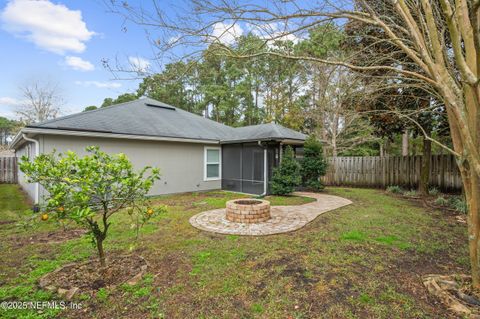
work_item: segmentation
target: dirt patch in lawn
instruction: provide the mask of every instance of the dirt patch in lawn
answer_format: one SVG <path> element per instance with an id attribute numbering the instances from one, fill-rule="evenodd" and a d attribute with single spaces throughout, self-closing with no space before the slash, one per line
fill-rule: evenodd
<path id="1" fill-rule="evenodd" d="M 160 204 L 170 206 L 179 206 L 184 207 L 187 209 L 195 208 L 199 205 L 194 204 L 202 201 L 202 200 L 214 198 L 225 198 L 225 194 L 220 192 L 199 192 L 197 193 L 191 193 L 179 194 L 175 196 L 168 195 L 164 196 L 160 196 L 151 200 L 153 204 Z"/>
<path id="2" fill-rule="evenodd" d="M 23 237 L 17 236 L 10 238 L 10 242 L 12 242 L 14 247 L 17 248 L 22 247 L 26 245 L 33 244 L 42 244 L 46 243 L 50 244 L 55 243 L 61 243 L 73 239 L 78 238 L 86 234 L 86 230 L 82 229 L 68 229 L 66 230 L 55 231 L 49 232 L 36 234 L 32 236 Z"/>
<path id="3" fill-rule="evenodd" d="M 16 222 L 13 220 L 2 220 L 4 221 L 0 221 L 0 226 L 5 225 L 12 224 Z"/>
<path id="4" fill-rule="evenodd" d="M 176 311 L 179 311 L 179 305 L 189 305 L 194 297 L 193 293 L 188 287 L 190 279 L 187 274 L 191 271 L 191 266 L 186 255 L 178 251 L 162 255 L 141 248 L 136 254 L 141 254 L 145 253 L 148 265 L 148 275 L 153 277 L 153 282 L 147 285 L 143 282 L 139 282 L 136 287 L 131 287 L 132 291 L 128 292 L 123 286 L 111 287 L 106 287 L 108 292 L 108 307 L 103 306 L 98 300 L 98 296 L 82 303 L 83 307 L 81 316 L 87 318 L 95 317 L 98 318 L 151 318 L 151 309 L 145 305 L 153 304 L 157 305 L 161 303 L 171 310 L 165 314 L 165 318 L 170 318 L 175 316 Z M 173 287 L 185 287 L 185 290 L 174 299 L 168 299 L 168 303 L 164 300 L 169 291 Z M 62 314 L 64 318 L 79 318 L 79 312 L 73 311 L 67 311 Z M 150 286 L 152 290 L 145 294 L 135 294 L 138 292 Z M 196 309 L 190 309 L 191 313 Z"/>
<path id="5" fill-rule="evenodd" d="M 97 291 L 101 288 L 107 288 L 114 287 L 120 284 L 125 283 L 133 285 L 137 283 L 148 267 L 147 263 L 142 256 L 134 255 L 127 255 L 119 256 L 112 254 L 112 256 L 106 260 L 107 266 L 102 268 L 97 258 L 93 258 L 85 262 L 68 264 L 42 277 L 39 281 L 40 287 L 62 294 L 62 290 L 68 291 L 75 289 L 82 293 L 89 293 Z"/>

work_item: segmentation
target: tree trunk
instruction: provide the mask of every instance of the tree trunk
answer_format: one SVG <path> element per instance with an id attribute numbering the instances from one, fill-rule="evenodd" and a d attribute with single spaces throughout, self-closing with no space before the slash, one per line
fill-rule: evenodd
<path id="1" fill-rule="evenodd" d="M 338 153 L 337 155 L 337 147 L 336 136 L 336 132 L 337 131 L 333 130 L 331 143 L 332 145 L 332 155 L 333 157 L 337 157 Z"/>
<path id="2" fill-rule="evenodd" d="M 97 237 L 96 240 L 96 244 L 98 252 L 99 260 L 102 268 L 104 268 L 106 267 L 105 256 L 103 245 L 103 239 Z"/>
<path id="3" fill-rule="evenodd" d="M 408 156 L 409 154 L 409 140 L 408 129 L 405 129 L 405 130 L 402 136 L 402 155 L 404 156 Z"/>
<path id="4" fill-rule="evenodd" d="M 479 234 L 480 228 L 480 176 L 476 175 L 471 169 L 467 168 L 462 172 L 465 195 L 468 209 L 468 233 L 471 269 L 473 287 L 480 290 L 480 259 L 479 261 L 480 253 L 480 238 Z"/>
<path id="5" fill-rule="evenodd" d="M 418 189 L 420 194 L 424 196 L 428 195 L 428 186 L 430 168 L 431 146 L 431 141 L 424 138 L 423 141 L 423 148 L 422 157 L 421 172 Z"/>

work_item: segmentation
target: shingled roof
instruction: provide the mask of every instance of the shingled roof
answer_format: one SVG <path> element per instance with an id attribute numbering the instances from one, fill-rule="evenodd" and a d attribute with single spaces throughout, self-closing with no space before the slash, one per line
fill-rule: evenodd
<path id="1" fill-rule="evenodd" d="M 293 130 L 274 123 L 269 123 L 265 124 L 262 124 L 242 127 L 234 128 L 233 135 L 226 137 L 221 140 L 223 142 L 227 142 L 261 140 L 280 140 L 284 139 L 299 140 L 305 140 L 306 136 L 302 133 Z"/>
<path id="2" fill-rule="evenodd" d="M 26 128 L 49 129 L 75 131 L 146 136 L 215 141 L 226 143 L 238 141 L 263 140 L 277 140 L 289 139 L 303 141 L 306 136 L 301 133 L 273 123 L 234 128 L 155 100 L 148 98 L 143 98 L 138 100 L 132 101 L 90 111 L 74 114 L 43 122 L 30 125 Z"/>

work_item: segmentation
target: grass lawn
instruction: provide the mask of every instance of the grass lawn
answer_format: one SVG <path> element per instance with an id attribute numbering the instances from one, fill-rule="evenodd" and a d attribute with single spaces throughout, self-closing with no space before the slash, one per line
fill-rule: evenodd
<path id="1" fill-rule="evenodd" d="M 135 252 L 144 256 L 150 265 L 149 272 L 140 283 L 134 286 L 119 286 L 115 289 L 101 288 L 93 298 L 80 294 L 76 301 L 81 302 L 84 309 L 67 311 L 47 310 L 41 312 L 22 310 L 0 310 L 0 318 L 49 318 L 53 317 L 92 318 L 442 318 L 451 316 L 436 300 L 428 296 L 421 282 L 421 275 L 433 273 L 447 274 L 468 272 L 466 226 L 455 221 L 454 217 L 438 211 L 428 210 L 412 202 L 389 196 L 378 190 L 338 188 L 328 188 L 326 192 L 353 200 L 353 204 L 322 215 L 304 228 L 292 233 L 262 237 L 248 237 L 221 235 L 203 232 L 191 227 L 187 220 L 193 215 L 204 210 L 223 207 L 227 200 L 243 196 L 222 191 L 163 196 L 154 198 L 156 204 L 168 204 L 168 214 L 156 217 L 142 229 L 139 241 L 133 242 L 134 232 L 125 216 L 116 218 L 106 241 L 107 254 Z M 37 278 L 63 264 L 88 258 L 96 253 L 88 239 L 83 237 L 60 243 L 36 240 L 50 234 L 56 228 L 54 222 L 39 222 L 37 228 L 26 230 L 10 222 L 24 217 L 26 205 L 18 188 L 12 185 L 0 185 L 0 234 L 2 241 L 0 256 L 0 300 L 34 301 L 59 299 L 55 295 L 37 288 Z M 273 205 L 295 205 L 307 202 L 309 198 L 289 197 L 269 197 Z"/>

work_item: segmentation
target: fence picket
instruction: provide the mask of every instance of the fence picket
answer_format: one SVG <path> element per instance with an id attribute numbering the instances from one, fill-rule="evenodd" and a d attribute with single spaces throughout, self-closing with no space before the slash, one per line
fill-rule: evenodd
<path id="1" fill-rule="evenodd" d="M 326 185 L 359 186 L 383 187 L 390 185 L 398 185 L 410 188 L 417 188 L 421 173 L 421 166 L 422 156 L 416 156 L 389 156 L 383 157 L 377 156 L 355 157 L 334 157 L 326 159 L 329 165 L 326 175 L 322 179 Z M 446 154 L 444 155 L 432 155 L 430 158 L 430 164 L 429 181 L 430 185 L 446 191 L 458 191 L 462 189 L 461 177 L 453 155 Z"/>
<path id="2" fill-rule="evenodd" d="M 0 157 L 0 183 L 16 183 L 17 181 L 17 158 L 15 157 Z"/>

